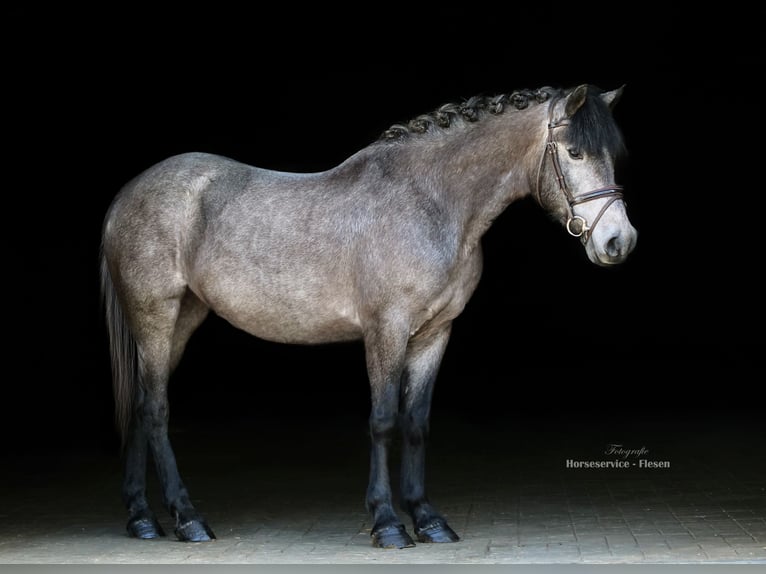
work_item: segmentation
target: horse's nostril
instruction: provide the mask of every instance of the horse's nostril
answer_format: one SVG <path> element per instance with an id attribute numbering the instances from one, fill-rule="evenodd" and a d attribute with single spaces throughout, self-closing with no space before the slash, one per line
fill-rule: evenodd
<path id="1" fill-rule="evenodd" d="M 623 233 L 617 233 L 606 241 L 604 251 L 609 258 L 619 260 L 625 259 L 631 252 L 635 246 L 636 240 L 636 235 L 635 230 L 631 232 Z"/>
<path id="2" fill-rule="evenodd" d="M 605 250 L 608 256 L 614 258 L 620 257 L 623 252 L 624 243 L 620 235 L 618 235 L 611 238 L 607 241 Z"/>

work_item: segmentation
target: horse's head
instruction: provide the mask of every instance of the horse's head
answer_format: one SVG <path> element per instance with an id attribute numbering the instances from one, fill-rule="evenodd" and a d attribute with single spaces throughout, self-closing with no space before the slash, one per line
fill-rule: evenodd
<path id="1" fill-rule="evenodd" d="M 628 219 L 621 187 L 614 184 L 614 163 L 624 151 L 622 136 L 610 112 L 621 95 L 623 87 L 606 93 L 591 86 L 582 85 L 549 102 L 545 150 L 540 164 L 536 184 L 537 200 L 564 224 L 569 233 L 580 238 L 585 247 L 588 258 L 595 264 L 606 266 L 622 263 L 635 246 L 637 239 L 637 232 Z"/>

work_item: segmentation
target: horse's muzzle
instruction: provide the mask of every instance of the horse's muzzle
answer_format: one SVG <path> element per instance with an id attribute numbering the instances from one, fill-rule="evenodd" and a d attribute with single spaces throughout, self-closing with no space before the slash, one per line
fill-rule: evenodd
<path id="1" fill-rule="evenodd" d="M 600 266 L 611 266 L 623 263 L 636 246 L 638 233 L 632 225 L 628 224 L 627 226 L 595 230 L 589 241 L 586 243 L 586 252 L 591 262 Z"/>

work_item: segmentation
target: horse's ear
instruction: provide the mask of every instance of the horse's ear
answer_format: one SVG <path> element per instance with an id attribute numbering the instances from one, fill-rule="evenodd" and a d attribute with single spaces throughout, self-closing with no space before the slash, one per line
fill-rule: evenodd
<path id="1" fill-rule="evenodd" d="M 607 104 L 610 109 L 613 109 L 616 104 L 619 100 L 622 95 L 625 85 L 624 83 L 623 85 L 616 89 L 611 91 L 602 93 L 601 96 L 602 100 Z"/>
<path id="2" fill-rule="evenodd" d="M 567 98 L 565 108 L 565 113 L 567 117 L 571 118 L 584 103 L 586 99 L 588 91 L 588 84 L 582 84 L 574 89 Z"/>

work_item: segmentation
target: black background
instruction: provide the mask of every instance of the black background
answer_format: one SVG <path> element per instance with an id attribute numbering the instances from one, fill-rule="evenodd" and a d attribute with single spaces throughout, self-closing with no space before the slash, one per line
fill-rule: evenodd
<path id="1" fill-rule="evenodd" d="M 269 14 L 210 5 L 161 14 L 149 9 L 114 8 L 113 14 L 62 12 L 8 18 L 22 30 L 6 69 L 5 212 L 6 372 L 2 405 L 6 448 L 24 450 L 86 445 L 115 450 L 108 350 L 98 291 L 98 252 L 103 215 L 120 186 L 146 167 L 172 154 L 189 151 L 216 152 L 257 166 L 292 171 L 329 169 L 374 140 L 385 128 L 451 101 L 547 85 L 565 87 L 589 82 L 605 89 L 627 86 L 615 112 L 631 154 L 617 176 L 626 187 L 629 213 L 640 234 L 636 251 L 620 269 L 600 269 L 588 262 L 581 246 L 531 202 L 514 203 L 485 235 L 485 272 L 476 294 L 455 324 L 436 392 L 433 416 L 443 421 L 527 420 L 536 425 L 575 419 L 599 425 L 616 421 L 700 417 L 714 421 L 761 417 L 756 397 L 763 388 L 761 242 L 763 90 L 759 71 L 764 56 L 755 13 L 667 9 L 620 14 L 544 4 L 537 8 L 478 4 L 416 12 L 371 6 L 363 12 L 271 8 Z M 356 344 L 315 347 L 282 346 L 256 340 L 212 316 L 194 336 L 170 388 L 172 420 L 220 423 L 251 418 L 277 418 L 283 430 L 307 417 L 319 421 L 348 416 L 364 420 L 370 408 L 362 347 Z"/>

